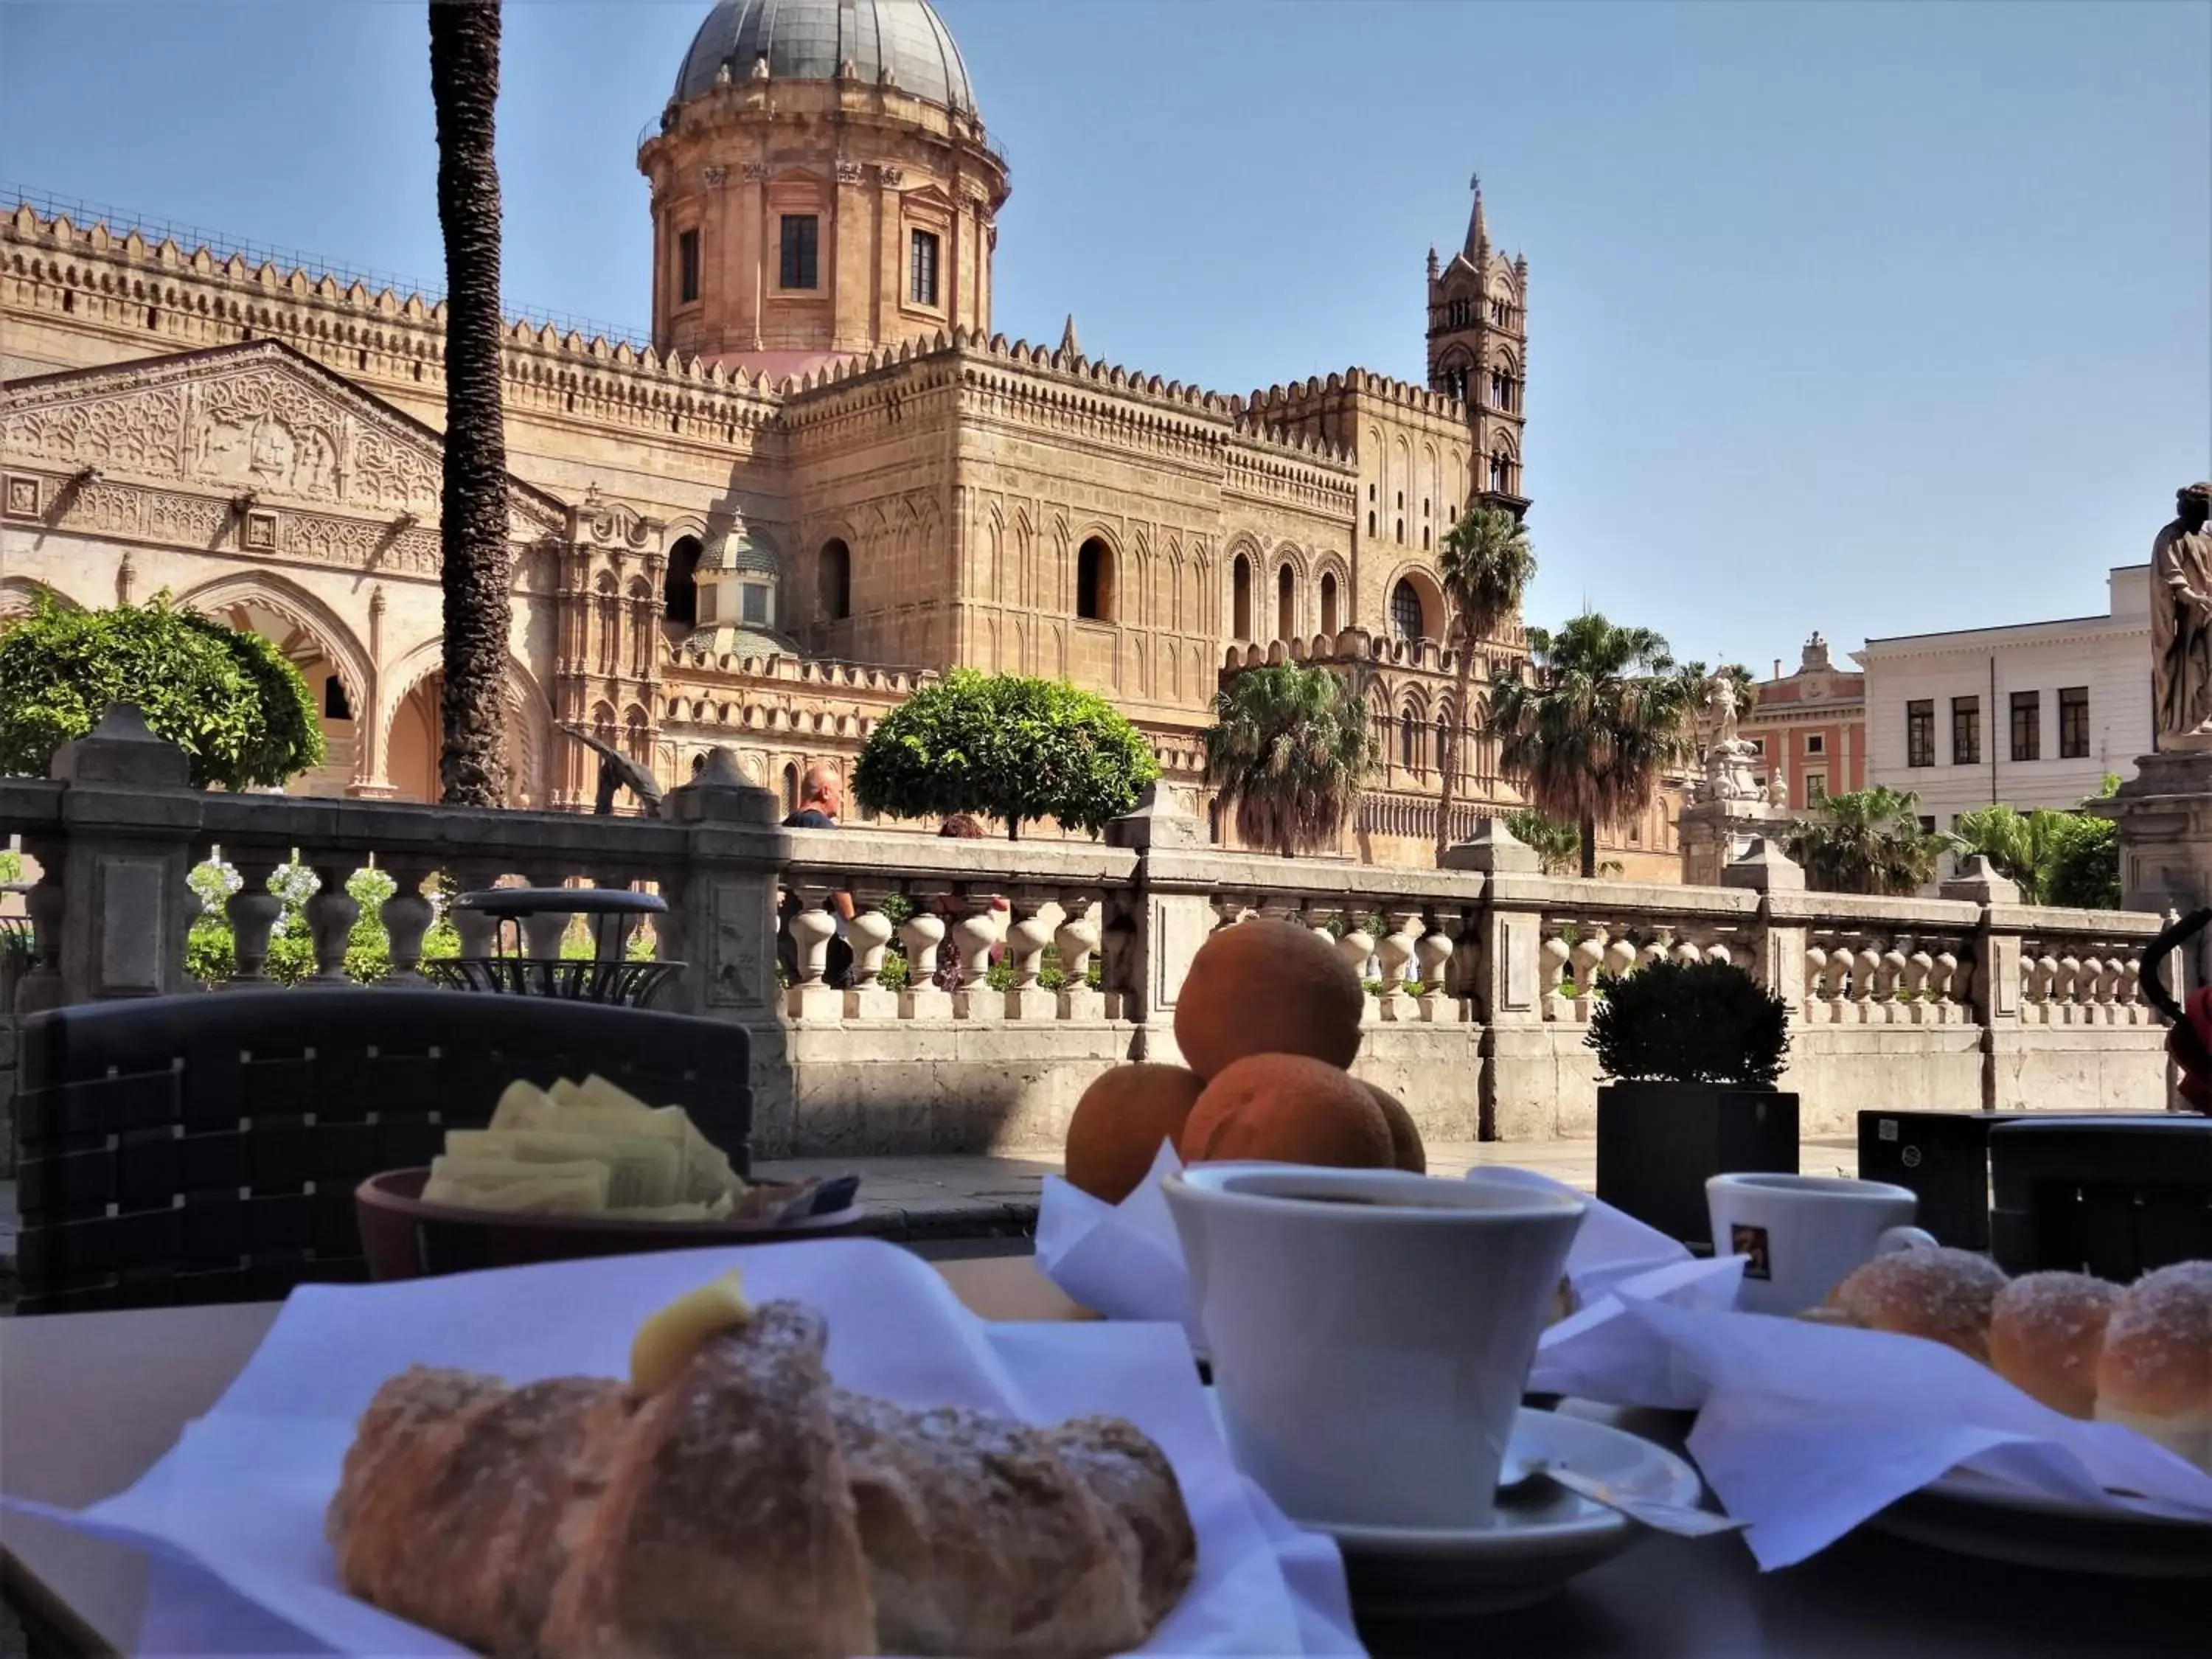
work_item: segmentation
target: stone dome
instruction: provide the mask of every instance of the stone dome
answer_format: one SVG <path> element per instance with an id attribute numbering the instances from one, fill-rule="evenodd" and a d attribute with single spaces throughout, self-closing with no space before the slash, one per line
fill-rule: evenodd
<path id="1" fill-rule="evenodd" d="M 973 117 L 975 110 L 967 72 L 951 35 L 926 0 L 720 0 L 700 27 L 680 69 L 672 97 L 680 101 L 701 96 L 714 88 L 726 64 L 732 81 L 748 79 L 763 58 L 771 77 L 833 81 L 848 61 L 860 82 L 874 85 L 888 72 L 891 84 L 910 94 Z"/>

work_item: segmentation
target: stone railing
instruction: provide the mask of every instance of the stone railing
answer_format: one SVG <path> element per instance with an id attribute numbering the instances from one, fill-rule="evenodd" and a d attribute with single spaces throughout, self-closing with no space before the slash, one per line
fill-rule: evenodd
<path id="1" fill-rule="evenodd" d="M 1224 852 L 1164 787 L 1096 842 L 956 840 L 870 830 L 782 830 L 772 797 L 745 785 L 721 752 L 653 819 L 224 793 L 186 787 L 185 758 L 119 708 L 93 737 L 63 750 L 51 780 L 0 779 L 0 834 L 19 836 L 40 877 L 25 898 L 36 942 L 15 1008 L 191 990 L 184 946 L 199 904 L 185 878 L 216 849 L 244 879 L 226 902 L 242 983 L 260 980 L 282 901 L 267 876 L 296 857 L 322 884 L 303 906 L 319 984 L 340 982 L 358 909 L 346 878 L 371 861 L 396 881 L 381 912 L 394 981 L 416 981 L 434 872 L 465 890 L 519 875 L 535 885 L 651 884 L 670 907 L 653 928 L 656 953 L 684 964 L 658 1005 L 754 1030 L 759 1145 L 771 1154 L 1056 1146 L 1077 1096 L 1101 1069 L 1127 1059 L 1175 1060 L 1174 1010 L 1188 961 L 1209 933 L 1256 915 L 1291 920 L 1325 935 L 1370 984 L 1360 1073 L 1402 1096 L 1436 1139 L 1587 1134 L 1594 1123 L 1595 1065 L 1585 1041 L 1600 978 L 1661 959 L 1735 962 L 1782 996 L 1793 1018 L 1790 1072 L 1808 1133 L 1848 1133 L 1861 1108 L 2162 1107 L 2167 1099 L 2161 1030 L 2141 996 L 2142 954 L 2159 917 L 2022 907 L 2012 885 L 1978 865 L 1930 901 L 1808 893 L 1797 867 L 1760 842 L 1712 889 L 1545 877 L 1533 852 L 1488 819 L 1435 871 Z M 561 950 L 558 919 L 526 925 L 520 948 L 541 956 Z M 464 953 L 489 951 L 488 924 L 470 923 Z"/>

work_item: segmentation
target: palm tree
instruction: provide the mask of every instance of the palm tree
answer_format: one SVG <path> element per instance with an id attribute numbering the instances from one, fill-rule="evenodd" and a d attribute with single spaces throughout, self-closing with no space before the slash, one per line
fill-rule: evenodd
<path id="1" fill-rule="evenodd" d="M 1510 833 L 1537 854 L 1542 872 L 1548 876 L 1564 876 L 1578 868 L 1582 837 L 1575 826 L 1552 818 L 1533 808 L 1524 808 L 1510 814 L 1504 822 Z"/>
<path id="2" fill-rule="evenodd" d="M 1539 811 L 1578 827 L 1582 876 L 1596 874 L 1596 826 L 1646 811 L 1668 769 L 1686 764 L 1695 753 L 1692 730 L 1697 696 L 1676 669 L 1663 637 L 1649 629 L 1616 626 L 1594 611 L 1572 618 L 1559 631 L 1529 630 L 1534 673 L 1498 675 L 1492 682 L 1487 730 L 1500 741 L 1500 761 Z"/>
<path id="3" fill-rule="evenodd" d="M 1440 763 L 1443 778 L 1436 846 L 1439 860 L 1451 842 L 1451 817 L 1468 718 L 1470 683 L 1475 649 L 1495 636 L 1501 623 L 1518 617 L 1525 589 L 1536 571 L 1536 557 L 1520 519 L 1503 509 L 1476 504 L 1442 538 L 1437 572 L 1448 608 L 1447 643 L 1457 650 L 1454 718 L 1447 722 Z"/>
<path id="4" fill-rule="evenodd" d="M 1881 896 L 1908 896 L 1934 879 L 1941 854 L 1953 842 L 1920 823 L 1917 794 L 1875 786 L 1826 797 L 1814 812 L 1793 823 L 1782 833 L 1784 849 L 1804 868 L 1808 885 L 1816 890 Z"/>
<path id="5" fill-rule="evenodd" d="M 1327 669 L 1283 664 L 1249 669 L 1236 675 L 1214 699 L 1215 724 L 1204 733 L 1207 780 L 1223 805 L 1234 807 L 1237 836 L 1243 843 L 1284 855 L 1334 848 L 1345 822 L 1353 811 L 1372 758 L 1372 741 L 1361 704 L 1345 682 Z"/>
<path id="6" fill-rule="evenodd" d="M 439 154 L 436 195 L 447 265 L 447 403 L 441 513 L 443 622 L 441 782 L 446 801 L 479 805 L 503 804 L 507 778 L 504 694 L 510 624 L 511 577 L 501 383 L 501 200 L 494 146 L 501 19 L 499 0 L 429 0 L 428 11 L 431 79 Z"/>

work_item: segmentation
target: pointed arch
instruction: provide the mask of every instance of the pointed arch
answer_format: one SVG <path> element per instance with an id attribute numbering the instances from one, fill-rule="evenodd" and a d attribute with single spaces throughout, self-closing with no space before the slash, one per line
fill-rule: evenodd
<path id="1" fill-rule="evenodd" d="M 248 570 L 217 576 L 176 597 L 175 605 L 216 620 L 227 620 L 222 613 L 238 605 L 258 606 L 289 622 L 313 640 L 337 672 L 351 709 L 363 712 L 370 707 L 371 669 L 368 653 L 347 623 L 322 599 L 295 580 L 271 570 Z"/>

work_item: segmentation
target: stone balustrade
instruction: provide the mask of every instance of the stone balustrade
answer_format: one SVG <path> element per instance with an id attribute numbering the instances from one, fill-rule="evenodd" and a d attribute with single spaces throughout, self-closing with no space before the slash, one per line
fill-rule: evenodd
<path id="1" fill-rule="evenodd" d="M 1709 889 L 1550 877 L 1499 823 L 1484 819 L 1437 871 L 1223 851 L 1164 787 L 1094 842 L 948 839 L 863 829 L 784 830 L 775 803 L 719 754 L 653 818 L 465 809 L 191 790 L 183 757 L 118 709 L 94 736 L 64 750 L 50 780 L 0 779 L 0 833 L 19 836 L 40 876 L 25 897 L 36 944 L 16 993 L 18 1013 L 82 1000 L 187 991 L 185 940 L 199 903 L 185 876 L 217 849 L 243 879 L 226 901 L 241 983 L 261 977 L 282 902 L 268 876 L 296 858 L 321 884 L 302 907 L 316 958 L 309 986 L 340 982 L 358 908 L 346 878 L 371 861 L 397 883 L 382 908 L 394 981 L 416 981 L 435 872 L 465 890 L 518 875 L 534 885 L 651 884 L 670 906 L 653 927 L 655 952 L 683 964 L 659 1005 L 753 1029 L 759 1145 L 769 1152 L 958 1151 L 1058 1145 L 1076 1097 L 1098 1071 L 1124 1060 L 1176 1060 L 1173 1014 L 1188 961 L 1210 932 L 1267 916 L 1322 934 L 1369 984 L 1360 1073 L 1405 1098 L 1428 1133 L 1447 1139 L 1589 1133 L 1597 1078 L 1585 1037 L 1601 979 L 1661 960 L 1734 962 L 1781 995 L 1793 1015 L 1790 1072 L 1808 1132 L 1848 1131 L 1859 1109 L 2164 1106 L 2163 1034 L 2142 997 L 2142 956 L 2159 916 L 2027 908 L 2010 884 L 1978 865 L 1933 900 L 1808 893 L 1800 871 L 1763 842 Z M 558 953 L 562 919 L 529 921 L 514 944 L 529 955 Z M 490 921 L 460 914 L 465 954 L 489 953 Z"/>

